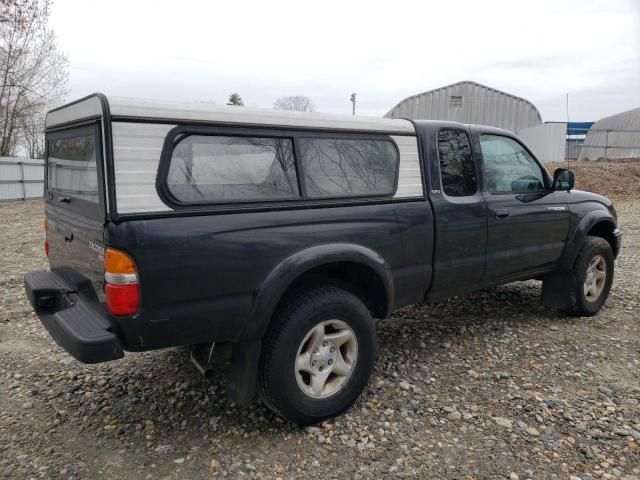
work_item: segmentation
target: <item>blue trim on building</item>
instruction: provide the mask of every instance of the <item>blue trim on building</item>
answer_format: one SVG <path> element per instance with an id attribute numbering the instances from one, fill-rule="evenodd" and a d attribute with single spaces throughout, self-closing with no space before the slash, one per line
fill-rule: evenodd
<path id="1" fill-rule="evenodd" d="M 595 122 L 569 122 L 549 121 L 545 123 L 563 123 L 567 124 L 567 135 L 585 135 Z"/>

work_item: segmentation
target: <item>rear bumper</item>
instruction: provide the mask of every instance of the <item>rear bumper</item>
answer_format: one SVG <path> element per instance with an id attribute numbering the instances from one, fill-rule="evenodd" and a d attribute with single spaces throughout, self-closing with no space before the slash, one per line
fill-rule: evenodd
<path id="1" fill-rule="evenodd" d="M 24 279 L 26 292 L 31 304 L 44 326 L 57 343 L 76 359 L 84 363 L 98 363 L 123 358 L 123 348 L 118 338 L 111 330 L 106 311 L 91 288 L 89 280 L 77 273 L 46 271 L 36 271 L 26 274 Z"/>

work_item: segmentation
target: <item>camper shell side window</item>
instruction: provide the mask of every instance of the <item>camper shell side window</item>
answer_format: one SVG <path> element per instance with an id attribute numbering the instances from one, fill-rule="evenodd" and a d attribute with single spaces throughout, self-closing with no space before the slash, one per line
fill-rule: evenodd
<path id="1" fill-rule="evenodd" d="M 324 133 L 307 131 L 286 131 L 256 128 L 246 129 L 178 126 L 169 132 L 164 142 L 158 174 L 156 188 L 163 201 L 173 208 L 228 204 L 299 202 L 325 200 L 382 199 L 391 198 L 397 190 L 400 157 L 398 147 L 388 134 L 374 134 Z"/>

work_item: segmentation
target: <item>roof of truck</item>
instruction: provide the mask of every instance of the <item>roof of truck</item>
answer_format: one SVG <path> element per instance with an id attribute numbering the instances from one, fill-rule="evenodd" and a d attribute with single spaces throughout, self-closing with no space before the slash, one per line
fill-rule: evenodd
<path id="1" fill-rule="evenodd" d="M 180 102 L 111 96 L 96 93 L 52 110 L 47 114 L 46 127 L 49 128 L 78 122 L 82 120 L 110 115 L 113 121 L 145 121 L 169 124 L 187 123 L 206 123 L 285 127 L 305 127 L 336 130 L 375 131 L 400 134 L 415 133 L 414 127 L 410 121 L 402 119 L 392 119 L 373 117 L 286 111 L 271 109 L 262 109 L 233 106 L 221 106 L 204 102 Z"/>

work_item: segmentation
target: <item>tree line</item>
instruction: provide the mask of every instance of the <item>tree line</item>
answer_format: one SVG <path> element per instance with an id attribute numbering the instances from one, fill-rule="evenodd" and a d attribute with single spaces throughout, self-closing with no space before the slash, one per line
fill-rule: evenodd
<path id="1" fill-rule="evenodd" d="M 306 112 L 311 112 L 315 111 L 315 105 L 309 97 L 300 95 L 293 96 L 280 96 L 273 104 L 273 108 L 279 110 L 297 111 Z M 238 93 L 231 93 L 227 105 L 235 106 L 244 106 L 244 103 L 241 97 Z"/>

